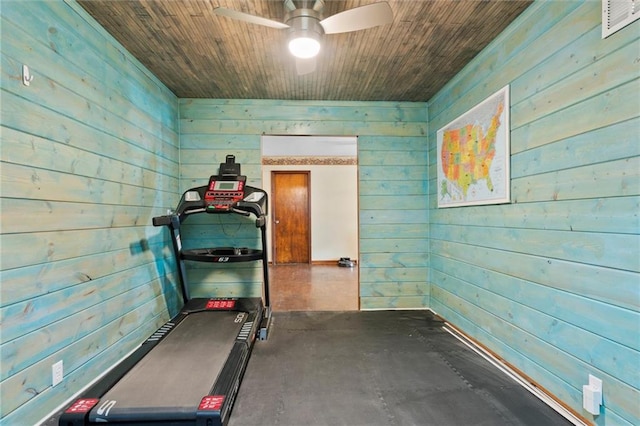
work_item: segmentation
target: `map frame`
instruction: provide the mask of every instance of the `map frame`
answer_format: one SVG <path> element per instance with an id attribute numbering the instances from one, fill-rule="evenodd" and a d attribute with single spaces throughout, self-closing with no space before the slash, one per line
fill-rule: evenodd
<path id="1" fill-rule="evenodd" d="M 444 208 L 464 206 L 503 204 L 511 202 L 510 191 L 510 86 L 506 85 L 437 131 L 437 183 L 436 194 L 438 208 Z M 495 141 L 495 150 L 488 173 L 489 179 L 473 180 L 473 176 L 467 176 L 471 182 L 464 188 L 460 188 L 457 182 L 447 177 L 443 167 L 443 160 L 442 151 L 445 132 L 460 129 L 464 126 L 476 126 L 487 124 L 482 130 L 483 135 L 486 131 L 489 123 L 474 121 L 475 116 L 490 117 L 494 110 L 495 106 L 502 104 L 502 112 L 493 115 L 499 117 L 499 123 L 496 130 Z M 470 197 L 468 191 L 473 185 L 472 193 Z M 485 196 L 483 192 L 492 192 Z M 482 188 L 481 181 L 485 181 Z"/>

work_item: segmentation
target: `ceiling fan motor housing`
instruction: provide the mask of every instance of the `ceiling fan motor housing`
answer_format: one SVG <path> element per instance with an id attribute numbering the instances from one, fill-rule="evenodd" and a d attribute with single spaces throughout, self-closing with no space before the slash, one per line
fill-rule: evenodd
<path id="1" fill-rule="evenodd" d="M 288 29 L 289 35 L 289 40 L 299 37 L 306 37 L 314 39 L 319 42 L 324 32 L 323 28 L 320 24 L 321 15 L 312 9 L 295 9 L 295 10 L 287 12 L 285 19 L 285 23 L 291 27 Z"/>

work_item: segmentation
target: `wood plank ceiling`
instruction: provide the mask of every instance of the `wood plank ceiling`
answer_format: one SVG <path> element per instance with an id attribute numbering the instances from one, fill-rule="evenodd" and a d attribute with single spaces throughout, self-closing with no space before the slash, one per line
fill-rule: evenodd
<path id="1" fill-rule="evenodd" d="M 213 8 L 220 6 L 280 21 L 284 18 L 285 11 L 282 0 L 79 0 L 79 4 L 180 98 L 326 100 L 427 101 L 532 2 L 527 0 L 387 0 L 394 14 L 393 24 L 344 34 L 325 34 L 315 72 L 306 75 L 297 75 L 294 58 L 288 53 L 286 45 L 287 31 L 251 24 L 212 14 Z M 355 7 L 371 3 L 376 0 L 325 0 L 324 17 Z"/>

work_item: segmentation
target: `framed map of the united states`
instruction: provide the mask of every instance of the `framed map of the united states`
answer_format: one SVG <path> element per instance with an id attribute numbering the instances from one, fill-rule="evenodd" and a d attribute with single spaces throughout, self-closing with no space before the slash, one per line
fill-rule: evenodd
<path id="1" fill-rule="evenodd" d="M 508 203 L 510 199 L 510 176 L 509 85 L 503 88 L 461 116 L 442 128 L 437 133 L 437 187 L 438 207 L 448 207 L 472 205 Z"/>

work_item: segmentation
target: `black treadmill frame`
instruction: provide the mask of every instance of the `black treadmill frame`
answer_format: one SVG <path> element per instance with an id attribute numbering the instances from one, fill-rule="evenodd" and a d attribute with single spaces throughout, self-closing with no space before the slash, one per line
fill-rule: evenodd
<path id="1" fill-rule="evenodd" d="M 185 303 L 180 312 L 143 342 L 140 347 L 119 363 L 71 404 L 59 417 L 59 425 L 70 426 L 105 423 L 103 421 L 92 423 L 89 416 L 93 410 L 107 411 L 110 401 L 100 401 L 105 394 L 191 314 L 202 312 L 231 311 L 246 312 L 243 323 L 230 352 L 208 394 L 204 396 L 196 410 L 180 419 L 148 419 L 122 420 L 108 423 L 121 425 L 146 424 L 169 424 L 174 425 L 191 424 L 213 426 L 223 426 L 228 419 L 243 375 L 256 338 L 266 339 L 270 320 L 268 270 L 266 242 L 266 225 L 267 195 L 263 190 L 245 185 L 246 196 L 256 192 L 263 193 L 260 202 L 239 201 L 227 211 L 209 211 L 204 204 L 206 186 L 192 188 L 184 193 L 174 214 L 153 218 L 153 226 L 167 226 L 170 230 L 172 244 L 177 261 L 179 281 Z M 185 260 L 222 263 L 260 260 L 263 264 L 263 289 L 264 305 L 262 298 L 190 298 L 187 282 Z M 262 250 L 248 249 L 237 249 L 226 247 L 183 251 L 180 236 L 181 225 L 190 215 L 200 213 L 235 213 L 247 216 L 253 214 L 256 218 L 255 225 L 260 228 Z M 200 195 L 200 201 L 186 201 L 186 193 L 196 190 Z"/>

